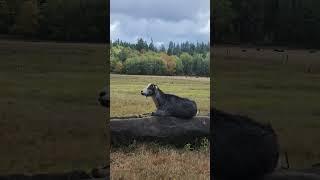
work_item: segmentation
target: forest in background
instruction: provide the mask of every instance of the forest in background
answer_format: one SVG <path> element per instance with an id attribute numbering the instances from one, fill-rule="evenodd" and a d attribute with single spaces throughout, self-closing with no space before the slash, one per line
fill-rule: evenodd
<path id="1" fill-rule="evenodd" d="M 214 39 L 215 43 L 224 43 L 264 45 L 268 45 L 287 46 L 305 48 L 319 48 L 320 34 L 320 0 L 212 0 L 212 23 L 214 23 L 215 36 Z"/>
<path id="2" fill-rule="evenodd" d="M 211 21 L 213 24 L 211 31 L 215 31 L 215 35 L 214 39 L 215 43 L 223 43 L 267 45 L 294 46 L 308 48 L 319 48 L 320 34 L 320 1 L 316 0 L 212 0 L 212 14 Z M 88 40 L 105 42 L 107 38 L 107 27 L 108 2 L 105 0 L 0 0 L 0 35 L 39 39 L 55 40 L 86 41 Z"/>
<path id="3" fill-rule="evenodd" d="M 38 39 L 70 41 L 96 41 L 107 42 L 107 28 L 106 21 L 107 23 L 108 4 L 106 0 L 0 0 L 0 35 L 11 37 Z"/>
<path id="4" fill-rule="evenodd" d="M 111 73 L 145 75 L 177 75 L 200 76 L 209 76 L 210 58 L 209 50 L 210 46 L 209 43 L 194 43 L 186 41 L 187 42 L 179 43 L 169 42 L 168 49 L 163 45 L 157 48 L 152 41 L 148 43 L 140 37 L 136 43 L 129 43 L 118 40 L 111 42 L 110 57 L 110 69 Z"/>

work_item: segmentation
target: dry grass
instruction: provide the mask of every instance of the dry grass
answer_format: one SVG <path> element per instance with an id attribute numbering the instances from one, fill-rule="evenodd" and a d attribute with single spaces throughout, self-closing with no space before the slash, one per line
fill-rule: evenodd
<path id="1" fill-rule="evenodd" d="M 123 147 L 111 150 L 111 175 L 112 179 L 131 179 L 135 180 L 146 179 L 184 179 L 188 180 L 209 179 L 210 174 L 209 161 L 209 149 L 208 145 L 204 145 L 197 149 L 190 152 L 190 148 L 179 149 L 172 147 L 165 147 L 155 144 L 134 144 L 129 147 Z M 209 78 L 171 77 L 118 75 L 113 74 L 110 79 L 111 91 L 111 116 L 126 116 L 134 114 L 140 114 L 150 112 L 156 110 L 151 98 L 146 99 L 140 95 L 140 92 L 147 84 L 152 82 L 158 84 L 163 91 L 173 93 L 183 97 L 188 97 L 196 101 L 202 114 L 207 114 L 209 111 L 210 97 L 209 99 L 210 86 L 210 82 Z"/>
<path id="2" fill-rule="evenodd" d="M 130 179 L 134 180 L 147 179 L 171 179 L 202 180 L 209 179 L 210 174 L 209 153 L 208 147 L 199 150 L 191 151 L 187 149 L 183 149 L 181 150 L 169 147 L 160 147 L 156 145 L 140 144 L 134 149 L 128 152 L 124 150 L 116 150 L 112 152 L 111 169 L 112 174 L 111 178 L 116 180 L 121 179 Z"/>

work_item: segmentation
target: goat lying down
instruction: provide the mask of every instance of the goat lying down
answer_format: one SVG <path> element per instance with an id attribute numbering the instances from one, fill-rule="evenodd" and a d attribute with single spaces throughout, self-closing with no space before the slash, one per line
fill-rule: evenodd
<path id="1" fill-rule="evenodd" d="M 153 116 L 171 116 L 181 118 L 191 118 L 197 114 L 197 106 L 195 102 L 186 98 L 182 98 L 175 95 L 163 93 L 158 86 L 152 83 L 148 84 L 146 88 L 141 91 L 141 95 L 148 97 L 152 96 L 153 102 L 154 102 L 157 109 L 155 112 L 151 112 Z"/>

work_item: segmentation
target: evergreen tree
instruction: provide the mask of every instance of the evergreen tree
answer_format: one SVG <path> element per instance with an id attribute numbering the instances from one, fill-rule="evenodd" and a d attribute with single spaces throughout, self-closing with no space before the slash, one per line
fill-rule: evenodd
<path id="1" fill-rule="evenodd" d="M 151 41 L 148 48 L 150 49 L 148 50 L 155 51 L 156 51 L 156 48 L 153 43 L 153 39 L 151 37 Z"/>
<path id="2" fill-rule="evenodd" d="M 168 56 L 169 55 L 173 55 L 173 51 L 174 45 L 172 41 L 170 41 L 169 44 L 167 51 Z"/>
<path id="3" fill-rule="evenodd" d="M 38 18 L 39 12 L 38 5 L 36 0 L 26 0 L 21 4 L 20 9 L 16 17 L 15 22 L 14 31 L 16 34 L 29 35 L 35 35 L 37 31 L 38 27 Z"/>
<path id="4" fill-rule="evenodd" d="M 0 33 L 8 33 L 8 27 L 10 18 L 10 14 L 8 5 L 6 0 L 0 0 Z"/>
<path id="5" fill-rule="evenodd" d="M 166 52 L 166 49 L 164 45 L 162 43 L 160 47 L 160 52 Z"/>
<path id="6" fill-rule="evenodd" d="M 148 45 L 146 41 L 145 41 L 141 38 L 139 38 L 136 45 L 136 50 L 137 50 L 141 52 L 144 50 L 148 50 Z"/>
<path id="7" fill-rule="evenodd" d="M 179 56 L 180 56 L 181 52 L 180 45 L 179 42 L 175 47 L 174 49 L 174 53 L 172 54 Z"/>
<path id="8" fill-rule="evenodd" d="M 142 50 L 143 48 L 144 50 L 144 42 L 142 38 L 139 38 L 136 45 L 136 50 L 137 50 L 141 52 Z"/>
<path id="9" fill-rule="evenodd" d="M 185 52 L 181 54 L 180 57 L 179 57 L 182 63 L 183 67 L 183 71 L 185 75 L 191 75 L 192 73 L 192 68 L 193 64 L 192 57 L 191 55 Z"/>

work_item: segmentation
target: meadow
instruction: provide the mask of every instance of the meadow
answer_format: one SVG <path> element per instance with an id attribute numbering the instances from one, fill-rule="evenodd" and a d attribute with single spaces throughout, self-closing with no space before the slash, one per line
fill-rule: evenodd
<path id="1" fill-rule="evenodd" d="M 109 152 L 106 145 L 106 110 L 100 106 L 97 100 L 99 91 L 107 81 L 105 61 L 106 57 L 106 46 L 102 44 L 88 44 L 41 42 L 6 41 L 0 40 L 0 145 L 0 174 L 23 173 L 43 173 L 64 172 L 77 169 L 89 170 L 94 167 L 107 164 Z"/>
<path id="2" fill-rule="evenodd" d="M 149 113 L 155 110 L 155 106 L 151 98 L 147 98 L 141 95 L 140 92 L 142 90 L 150 83 L 157 84 L 160 89 L 164 92 L 174 94 L 183 97 L 188 97 L 196 102 L 199 110 L 202 115 L 208 114 L 210 106 L 210 78 L 199 77 L 171 76 L 155 76 L 133 75 L 126 75 L 110 74 L 110 84 L 111 108 L 110 106 L 111 117 L 118 116 L 136 115 L 145 113 Z"/>
<path id="3" fill-rule="evenodd" d="M 127 147 L 111 148 L 110 161 L 111 159 L 111 178 L 114 179 L 198 179 L 209 179 L 210 171 L 210 164 L 209 166 L 210 155 L 208 142 L 204 142 L 201 146 L 194 149 L 187 144 L 184 148 L 177 148 L 170 146 L 162 146 L 152 143 L 135 143 Z M 148 83 L 154 83 L 158 85 L 160 89 L 166 93 L 171 93 L 183 97 L 187 97 L 196 101 L 201 115 L 207 115 L 210 108 L 210 78 L 175 76 L 153 76 L 131 75 L 124 75 L 110 74 L 111 102 L 111 108 L 110 106 L 111 117 L 138 115 L 138 114 L 149 113 L 155 110 L 155 106 L 151 98 L 143 97 L 139 92 L 146 87 Z"/>
<path id="4" fill-rule="evenodd" d="M 258 121 L 269 123 L 274 127 L 279 137 L 282 157 L 287 151 L 290 167 L 296 168 L 309 167 L 313 164 L 320 162 L 320 108 L 319 104 L 320 100 L 320 52 L 307 50 L 289 49 L 282 52 L 273 48 L 254 48 L 223 46 L 217 46 L 212 51 L 213 61 L 213 105 L 218 109 L 248 116 Z"/>

